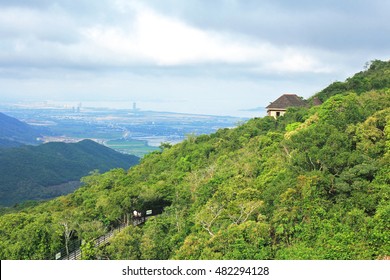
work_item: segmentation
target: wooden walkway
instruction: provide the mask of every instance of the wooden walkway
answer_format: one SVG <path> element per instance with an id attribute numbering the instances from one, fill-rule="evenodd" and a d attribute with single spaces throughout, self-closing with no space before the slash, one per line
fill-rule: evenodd
<path id="1" fill-rule="evenodd" d="M 94 241 L 94 245 L 96 248 L 102 245 L 107 243 L 114 235 L 120 232 L 127 227 L 131 225 L 134 226 L 138 226 L 144 223 L 150 217 L 142 217 L 140 218 L 134 219 L 133 218 L 132 223 L 127 224 L 127 223 L 123 224 L 107 233 L 105 235 L 101 236 Z M 78 245 L 73 246 L 76 247 L 72 249 L 68 255 L 61 256 L 61 252 L 56 255 L 56 259 L 59 260 L 79 260 L 82 258 L 82 254 L 80 246 L 81 246 L 81 240 L 80 242 L 79 240 Z M 64 249 L 60 251 L 62 252 L 66 252 L 64 247 Z"/>

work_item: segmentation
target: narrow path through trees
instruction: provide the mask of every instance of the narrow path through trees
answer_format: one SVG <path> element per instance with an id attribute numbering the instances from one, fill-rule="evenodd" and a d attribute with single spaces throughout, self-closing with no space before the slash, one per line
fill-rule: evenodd
<path id="1" fill-rule="evenodd" d="M 107 243 L 110 239 L 112 237 L 116 234 L 120 232 L 124 229 L 129 226 L 138 226 L 146 222 L 146 220 L 153 216 L 159 215 L 159 213 L 154 215 L 152 214 L 148 216 L 138 217 L 133 217 L 130 223 L 124 223 L 115 228 L 104 235 L 94 240 L 94 247 L 96 248 Z M 69 250 L 69 254 L 66 254 L 66 248 L 64 248 L 58 253 L 56 255 L 55 260 L 78 260 L 82 259 L 81 240 L 76 240 L 78 241 L 74 242 Z"/>

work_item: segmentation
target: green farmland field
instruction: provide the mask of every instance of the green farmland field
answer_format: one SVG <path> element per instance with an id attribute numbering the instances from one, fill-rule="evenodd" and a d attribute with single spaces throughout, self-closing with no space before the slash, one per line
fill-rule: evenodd
<path id="1" fill-rule="evenodd" d="M 105 145 L 113 149 L 123 153 L 130 154 L 140 157 L 143 157 L 144 155 L 159 149 L 158 147 L 153 147 L 148 145 L 146 141 L 137 140 L 121 139 L 115 139 L 117 140 L 112 140 L 105 142 Z"/>

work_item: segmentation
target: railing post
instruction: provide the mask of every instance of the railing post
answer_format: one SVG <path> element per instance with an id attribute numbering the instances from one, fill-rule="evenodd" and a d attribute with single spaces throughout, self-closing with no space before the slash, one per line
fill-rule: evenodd
<path id="1" fill-rule="evenodd" d="M 157 211 L 157 214 L 156 212 L 152 213 L 154 214 L 147 217 L 146 216 L 138 217 L 134 217 L 130 219 L 128 214 L 127 218 L 124 223 L 122 223 L 116 228 L 111 230 L 106 234 L 95 239 L 95 245 L 96 247 L 101 245 L 102 243 L 106 243 L 114 234 L 120 232 L 130 224 L 130 221 L 133 226 L 137 226 L 146 222 L 147 218 L 151 217 L 150 216 L 154 216 L 158 215 L 163 211 Z M 61 259 L 64 260 L 64 259 L 68 259 L 68 260 L 72 258 L 77 259 L 77 255 L 82 256 L 81 247 L 81 243 L 78 239 L 78 241 L 74 241 L 70 244 L 69 249 L 70 249 L 70 253 L 65 256 L 61 256 L 60 260 Z"/>

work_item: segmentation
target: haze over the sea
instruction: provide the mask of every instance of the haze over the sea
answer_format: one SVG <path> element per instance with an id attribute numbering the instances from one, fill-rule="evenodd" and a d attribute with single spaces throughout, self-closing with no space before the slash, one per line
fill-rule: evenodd
<path id="1" fill-rule="evenodd" d="M 283 93 L 294 93 L 307 98 L 335 80 L 342 80 L 363 68 L 365 63 L 374 59 L 389 59 L 390 50 L 390 23 L 388 19 L 389 1 L 370 0 L 350 1 L 253 1 L 222 0 L 210 1 L 149 0 L 145 1 L 128 0 L 74 1 L 59 0 L 9 1 L 0 1 L 0 99 L 2 103 L 48 101 L 65 102 L 89 102 L 127 104 L 131 107 L 134 101 L 143 109 L 220 115 L 253 116 L 246 110 L 266 106 Z"/>

